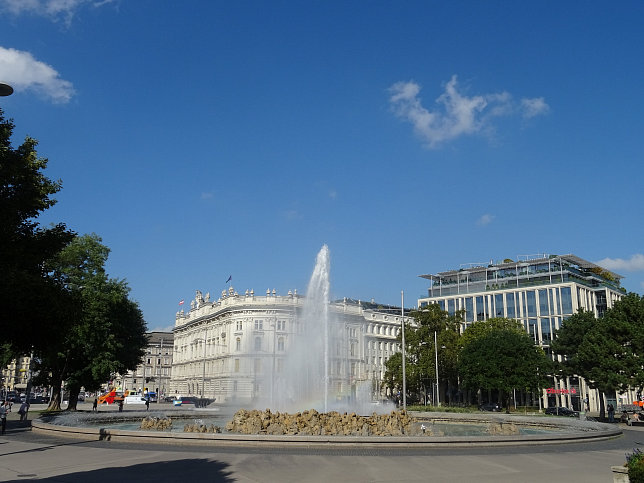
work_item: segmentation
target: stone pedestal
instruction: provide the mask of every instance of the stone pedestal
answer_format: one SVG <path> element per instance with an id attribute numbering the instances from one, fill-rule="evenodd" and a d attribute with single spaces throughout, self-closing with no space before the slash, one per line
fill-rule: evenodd
<path id="1" fill-rule="evenodd" d="M 628 474 L 628 468 L 625 466 L 612 466 L 611 469 L 613 476 L 613 483 L 628 483 L 630 482 Z"/>

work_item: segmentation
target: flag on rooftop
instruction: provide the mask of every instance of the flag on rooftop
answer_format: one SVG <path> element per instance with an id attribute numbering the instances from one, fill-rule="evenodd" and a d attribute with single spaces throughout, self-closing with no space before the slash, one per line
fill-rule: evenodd
<path id="1" fill-rule="evenodd" d="M 179 301 L 179 305 L 180 305 L 184 304 L 185 300 L 183 299 Z"/>
<path id="2" fill-rule="evenodd" d="M 232 275 L 230 275 L 226 281 L 226 283 L 230 282 L 232 279 Z"/>

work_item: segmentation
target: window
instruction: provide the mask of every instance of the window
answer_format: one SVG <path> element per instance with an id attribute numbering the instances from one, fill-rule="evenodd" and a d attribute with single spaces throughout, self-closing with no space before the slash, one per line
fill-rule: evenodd
<path id="1" fill-rule="evenodd" d="M 516 317 L 515 306 L 515 302 L 514 293 L 506 293 L 505 295 L 507 311 L 507 317 L 510 318 L 514 318 Z"/>
<path id="2" fill-rule="evenodd" d="M 234 372 L 239 372 L 240 368 L 240 359 L 235 359 L 234 362 Z"/>
<path id="3" fill-rule="evenodd" d="M 466 315 L 465 313 L 466 322 L 471 322 L 474 320 L 473 305 L 473 298 L 468 296 L 465 300 L 465 305 Z"/>
<path id="4" fill-rule="evenodd" d="M 503 295 L 504 294 L 496 294 L 495 297 L 495 311 L 496 317 L 502 317 L 504 316 Z"/>
<path id="5" fill-rule="evenodd" d="M 161 359 L 159 358 L 157 358 L 157 365 L 160 365 L 161 363 Z"/>
<path id="6" fill-rule="evenodd" d="M 539 301 L 539 305 L 540 315 L 549 315 L 548 302 L 547 294 L 547 290 L 543 289 L 538 291 Z"/>
<path id="7" fill-rule="evenodd" d="M 535 317 L 536 315 L 536 296 L 535 291 L 527 291 L 526 294 L 526 312 L 529 317 Z"/>
<path id="8" fill-rule="evenodd" d="M 484 309 L 483 296 L 477 296 L 476 299 L 476 306 L 477 320 L 480 321 L 485 319 L 485 313 Z"/>
<path id="9" fill-rule="evenodd" d="M 286 329 L 286 320 L 278 320 L 277 323 L 277 330 L 280 331 L 285 331 Z"/>
<path id="10" fill-rule="evenodd" d="M 276 371 L 278 372 L 276 373 L 282 373 L 283 371 L 283 367 L 284 363 L 283 359 L 277 359 L 276 363 L 277 367 Z"/>
<path id="11" fill-rule="evenodd" d="M 255 358 L 254 361 L 254 372 L 257 373 L 261 373 L 261 359 L 257 358 Z"/>
<path id="12" fill-rule="evenodd" d="M 573 310 L 572 309 L 572 304 L 571 291 L 570 287 L 561 287 L 561 292 L 562 314 L 572 314 Z"/>
<path id="13" fill-rule="evenodd" d="M 447 302 L 447 310 L 449 314 L 449 315 L 453 316 L 455 313 L 455 300 L 453 299 L 449 299 Z"/>
<path id="14" fill-rule="evenodd" d="M 241 339 L 242 338 L 238 337 L 236 339 L 236 351 L 240 351 L 241 349 Z"/>
<path id="15" fill-rule="evenodd" d="M 355 356 L 355 344 L 353 341 L 350 346 L 350 354 L 352 357 Z"/>
<path id="16" fill-rule="evenodd" d="M 550 323 L 550 319 L 548 318 L 542 318 L 541 321 L 541 327 L 542 337 L 544 342 L 548 342 L 552 340 L 552 333 Z"/>
<path id="17" fill-rule="evenodd" d="M 237 331 L 241 331 L 243 328 L 243 322 L 241 321 L 237 321 L 236 324 L 236 329 Z"/>
<path id="18" fill-rule="evenodd" d="M 278 340 L 278 351 L 284 351 L 284 339 L 283 337 L 279 337 Z"/>
<path id="19" fill-rule="evenodd" d="M 255 337 L 255 342 L 254 347 L 255 351 L 261 351 L 262 341 L 261 337 Z"/>
<path id="20" fill-rule="evenodd" d="M 263 320 L 259 319 L 254 321 L 255 329 L 256 330 L 263 330 Z"/>

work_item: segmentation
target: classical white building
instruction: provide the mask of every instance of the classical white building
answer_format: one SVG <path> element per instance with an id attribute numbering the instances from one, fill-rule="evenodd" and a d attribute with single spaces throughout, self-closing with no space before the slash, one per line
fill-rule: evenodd
<path id="1" fill-rule="evenodd" d="M 536 343 L 551 356 L 550 343 L 554 334 L 564 320 L 581 309 L 593 312 L 598 318 L 625 293 L 620 284 L 621 276 L 574 255 L 552 255 L 540 254 L 520 256 L 516 261 L 508 259 L 497 262 L 465 264 L 454 270 L 420 276 L 430 281 L 428 296 L 418 299 L 419 308 L 433 302 L 451 314 L 463 309 L 465 316 L 462 330 L 474 322 L 496 317 L 514 318 L 521 322 Z M 598 410 L 598 392 L 589 389 L 582 378 L 568 378 L 564 380 L 553 380 L 553 386 L 544 391 L 541 403 L 547 406 L 565 406 L 582 411 L 584 398 L 588 396 L 591 410 Z M 632 398 L 633 394 L 627 394 L 626 399 Z"/>
<path id="2" fill-rule="evenodd" d="M 270 403 L 281 388 L 280 379 L 287 377 L 285 373 L 288 355 L 293 352 L 298 344 L 315 344 L 298 336 L 302 334 L 301 319 L 305 298 L 292 291 L 285 295 L 278 295 L 275 290 L 257 296 L 252 289 L 240 295 L 231 286 L 212 302 L 209 294 L 204 295 L 198 290 L 188 312 L 177 312 L 174 332 L 174 352 L 170 390 L 173 395 L 194 395 L 214 399 L 218 402 Z M 375 304 L 346 299 L 328 304 L 335 335 L 330 342 L 328 365 L 328 389 L 333 398 L 339 399 L 355 397 L 356 388 L 368 386 L 371 397 L 378 398 L 381 393 L 386 360 L 399 349 L 396 337 L 401 327 L 401 308 L 379 306 Z"/>

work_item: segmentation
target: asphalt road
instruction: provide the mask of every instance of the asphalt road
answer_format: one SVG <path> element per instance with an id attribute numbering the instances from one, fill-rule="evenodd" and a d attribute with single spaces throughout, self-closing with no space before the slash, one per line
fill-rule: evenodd
<path id="1" fill-rule="evenodd" d="M 607 441 L 539 446 L 451 448 L 406 450 L 394 449 L 279 448 L 259 446 L 244 448 L 217 446 L 166 446 L 158 444 L 138 444 L 50 437 L 32 433 L 27 423 L 17 421 L 12 414 L 7 433 L 0 437 L 0 481 L 22 481 L 34 479 L 56 482 L 108 482 L 122 481 L 126 478 L 138 481 L 219 482 L 482 482 L 612 482 L 611 465 L 623 465 L 625 454 L 644 445 L 644 427 L 630 428 L 623 424 L 624 436 Z"/>

